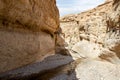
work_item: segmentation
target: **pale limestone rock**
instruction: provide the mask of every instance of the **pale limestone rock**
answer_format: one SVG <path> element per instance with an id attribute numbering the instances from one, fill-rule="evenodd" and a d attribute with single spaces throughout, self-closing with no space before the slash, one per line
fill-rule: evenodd
<path id="1" fill-rule="evenodd" d="M 68 44 L 68 48 L 72 56 L 75 55 L 76 58 L 76 51 L 80 56 L 78 57 L 81 57 L 81 50 L 84 56 L 84 58 L 87 53 L 89 55 L 89 56 L 89 58 L 95 56 L 94 58 L 98 58 L 104 50 L 104 48 L 110 50 L 110 52 L 113 48 L 114 50 L 113 54 L 114 53 L 116 53 L 115 50 L 118 50 L 117 51 L 117 54 L 116 57 L 120 57 L 118 55 L 119 51 L 118 48 L 116 49 L 116 45 L 117 47 L 119 46 L 120 42 L 120 35 L 119 37 L 120 32 L 119 21 L 120 21 L 119 14 L 119 1 L 115 0 L 116 1 L 110 0 L 105 2 L 105 3 L 100 5 L 93 9 L 89 10 L 88 11 L 73 15 L 68 15 L 61 18 L 60 21 L 61 27 L 65 36 L 65 40 Z M 101 46 L 97 48 L 98 51 L 94 52 L 94 51 L 96 50 L 91 49 L 92 48 L 94 48 L 94 46 Z M 91 45 L 90 50 L 86 50 L 88 49 L 87 46 L 90 45 Z M 84 44 L 84 43 L 83 39 L 84 40 L 88 41 L 87 44 Z M 93 51 L 94 53 L 93 56 L 91 53 L 91 52 Z M 91 42 L 95 44 L 96 45 L 92 45 L 91 44 Z M 114 28 L 115 25 L 118 28 Z M 82 47 L 86 47 L 86 49 L 82 49 L 84 48 Z M 90 57 L 89 53 L 91 55 Z M 78 44 L 79 43 L 81 44 Z M 89 52 L 86 52 L 87 51 Z"/>
<path id="2" fill-rule="evenodd" d="M 119 69 L 120 65 L 118 65 L 112 64 L 108 62 L 98 61 L 90 60 L 86 60 L 85 62 L 78 65 L 75 70 L 76 71 L 76 75 L 78 80 L 119 80 L 120 74 L 120 67 Z"/>
<path id="3" fill-rule="evenodd" d="M 107 25 L 106 23 L 107 15 L 111 9 L 112 4 L 110 1 L 109 3 L 105 3 L 91 10 L 77 14 L 78 15 L 70 15 L 62 17 L 60 20 L 61 23 L 60 24 L 64 34 L 65 34 L 65 41 L 70 45 L 68 46 L 73 46 L 76 42 L 80 42 L 79 41 L 84 39 L 90 41 L 95 42 L 101 44 L 105 43 L 104 42 L 104 39 L 106 35 L 106 29 L 107 29 L 106 25 Z"/>
<path id="4" fill-rule="evenodd" d="M 99 56 L 100 54 L 100 50 L 101 52 L 102 47 L 99 46 L 101 45 L 96 45 L 95 43 L 86 41 L 82 40 L 84 41 L 81 41 L 75 44 L 72 48 L 73 51 L 78 52 L 76 53 L 82 57 L 93 58 L 93 59 Z"/>

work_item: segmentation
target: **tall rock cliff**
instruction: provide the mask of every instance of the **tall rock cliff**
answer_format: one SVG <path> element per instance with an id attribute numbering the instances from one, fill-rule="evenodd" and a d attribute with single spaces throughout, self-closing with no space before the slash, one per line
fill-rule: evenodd
<path id="1" fill-rule="evenodd" d="M 0 0 L 0 41 L 0 73 L 5 71 L 13 69 L 24 66 L 28 64 L 33 64 L 31 63 L 37 62 L 42 60 L 47 56 L 51 56 L 49 55 L 55 54 L 55 35 L 56 37 L 55 31 L 56 33 L 59 27 L 59 14 L 58 10 L 56 6 L 56 1 L 54 0 Z"/>

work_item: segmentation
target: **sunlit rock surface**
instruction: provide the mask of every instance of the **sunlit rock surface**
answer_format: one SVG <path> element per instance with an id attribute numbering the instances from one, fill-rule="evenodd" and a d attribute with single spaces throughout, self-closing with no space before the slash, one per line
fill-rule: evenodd
<path id="1" fill-rule="evenodd" d="M 67 47 L 71 54 L 72 55 L 76 54 L 81 55 L 81 54 L 83 55 L 78 57 L 87 57 L 92 58 L 94 57 L 92 56 L 97 56 L 93 58 L 100 58 L 98 57 L 103 54 L 103 52 L 107 50 L 107 51 L 111 51 L 116 54 L 116 55 L 119 59 L 118 53 L 119 54 L 120 35 L 120 26 L 119 21 L 120 23 L 119 5 L 119 1 L 108 0 L 103 4 L 102 4 L 91 10 L 86 11 L 79 14 L 68 15 L 61 18 L 60 21 L 61 27 L 63 32 L 63 36 L 65 40 L 68 44 L 68 46 Z M 75 56 L 77 57 L 79 56 Z"/>

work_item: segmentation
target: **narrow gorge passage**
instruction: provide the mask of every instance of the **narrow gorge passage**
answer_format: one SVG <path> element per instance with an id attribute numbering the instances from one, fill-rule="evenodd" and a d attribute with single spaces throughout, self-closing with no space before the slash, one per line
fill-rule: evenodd
<path id="1" fill-rule="evenodd" d="M 57 0 L 4 0 L 0 0 L 0 6 L 1 4 L 0 11 L 0 80 L 119 80 L 120 78 L 120 0 L 105 0 L 103 3 L 102 0 L 84 1 L 76 0 L 77 4 L 75 4 L 74 0 L 69 1 Z M 92 9 L 87 9 L 82 12 L 78 10 L 84 9 L 80 6 L 86 3 L 86 6 L 90 5 L 94 3 L 96 7 L 89 7 Z M 68 5 L 70 10 L 62 8 Z M 65 12 L 64 14 L 60 11 Z M 90 1 L 89 3 L 88 5 L 88 1 Z M 72 3 L 73 5 L 69 4 Z M 70 14 L 66 13 L 69 12 Z M 67 2 L 67 4 L 64 3 Z M 76 5 L 76 7 L 73 6 Z"/>

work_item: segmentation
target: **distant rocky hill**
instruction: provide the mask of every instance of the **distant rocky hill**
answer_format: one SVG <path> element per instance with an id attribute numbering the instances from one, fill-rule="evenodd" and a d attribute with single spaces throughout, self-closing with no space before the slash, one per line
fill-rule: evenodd
<path id="1" fill-rule="evenodd" d="M 101 53 L 106 49 L 110 50 L 114 48 L 116 43 L 118 44 L 120 39 L 120 26 L 119 22 L 120 16 L 118 16 L 119 14 L 118 10 L 114 10 L 116 5 L 116 9 L 119 9 L 119 7 L 116 3 L 111 0 L 109 0 L 93 9 L 89 10 L 88 11 L 77 14 L 69 15 L 62 17 L 60 20 L 61 27 L 63 32 L 63 36 L 65 40 L 68 44 L 67 48 L 71 51 L 71 53 L 75 52 L 79 54 L 82 57 L 92 57 L 96 58 L 101 55 L 102 55 Z M 83 49 L 84 47 L 85 49 L 85 50 Z M 117 49 L 116 51 L 118 51 Z M 119 57 L 118 55 L 117 57 Z"/>

